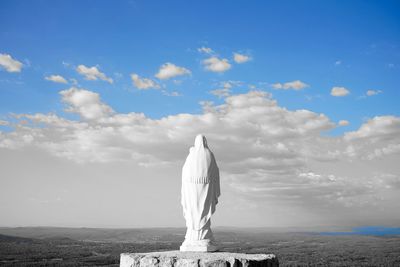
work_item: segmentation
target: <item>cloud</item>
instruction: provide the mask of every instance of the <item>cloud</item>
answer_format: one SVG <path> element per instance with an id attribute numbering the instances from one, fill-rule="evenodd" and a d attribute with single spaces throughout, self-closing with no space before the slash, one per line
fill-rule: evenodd
<path id="1" fill-rule="evenodd" d="M 198 52 L 207 54 L 211 54 L 215 52 L 210 48 L 208 47 L 203 47 L 205 46 L 201 47 L 197 49 L 198 51 Z"/>
<path id="2" fill-rule="evenodd" d="M 371 160 L 394 154 L 398 154 L 400 151 L 400 117 L 393 116 L 387 115 L 389 116 L 377 116 L 362 124 L 358 130 L 345 133 L 343 138 L 347 146 L 344 154 L 351 158 L 358 158 L 364 160 Z"/>
<path id="3" fill-rule="evenodd" d="M 389 138 L 394 136 L 400 134 L 400 118 L 393 116 L 377 116 L 371 119 L 370 119 L 360 127 L 357 131 L 348 132 L 344 135 L 345 140 L 356 140 L 368 138 Z"/>
<path id="4" fill-rule="evenodd" d="M 336 62 L 335 60 L 335 65 L 337 66 L 342 64 L 342 61 L 341 60 L 337 60 Z"/>
<path id="5" fill-rule="evenodd" d="M 176 91 L 169 92 L 165 90 L 162 90 L 162 94 L 168 96 L 175 97 L 182 96 L 182 94 Z"/>
<path id="6" fill-rule="evenodd" d="M 23 64 L 19 61 L 14 59 L 8 54 L 0 54 L 0 67 L 4 69 L 8 72 L 20 72 L 23 66 Z"/>
<path id="7" fill-rule="evenodd" d="M 231 67 L 231 65 L 227 59 L 220 59 L 216 57 L 210 57 L 210 58 L 203 60 L 203 65 L 204 65 L 206 70 L 214 72 L 224 72 L 230 69 Z"/>
<path id="8" fill-rule="evenodd" d="M 336 97 L 340 97 L 348 95 L 350 92 L 349 90 L 344 87 L 333 87 L 331 90 L 331 95 Z"/>
<path id="9" fill-rule="evenodd" d="M 222 88 L 220 89 L 216 89 L 209 92 L 214 95 L 220 97 L 218 98 L 227 97 L 230 95 L 231 91 L 229 88 Z"/>
<path id="10" fill-rule="evenodd" d="M 85 77 L 86 80 L 96 80 L 100 79 L 101 80 L 106 81 L 112 84 L 113 83 L 113 79 L 108 77 L 103 73 L 99 71 L 99 69 L 95 66 L 91 67 L 87 67 L 84 65 L 79 65 L 76 69 L 77 72 Z"/>
<path id="11" fill-rule="evenodd" d="M 350 124 L 349 121 L 345 120 L 341 120 L 338 122 L 339 126 L 346 126 Z"/>
<path id="12" fill-rule="evenodd" d="M 177 66 L 171 63 L 164 63 L 160 68 L 158 72 L 155 76 L 157 78 L 161 80 L 165 80 L 170 78 L 178 76 L 187 75 L 191 74 L 190 70 L 186 69 L 187 68 Z"/>
<path id="13" fill-rule="evenodd" d="M 309 85 L 299 80 L 295 80 L 295 81 L 283 83 L 278 83 L 272 84 L 272 87 L 275 89 L 280 89 L 287 90 L 291 89 L 296 90 L 301 90 L 305 88 L 309 87 Z"/>
<path id="14" fill-rule="evenodd" d="M 141 90 L 145 90 L 154 88 L 155 89 L 159 89 L 160 87 L 156 82 L 150 79 L 146 78 L 140 78 L 140 76 L 134 73 L 132 73 L 131 76 L 131 78 L 135 87 Z"/>
<path id="15" fill-rule="evenodd" d="M 89 120 L 94 120 L 102 118 L 108 116 L 114 112 L 111 107 L 101 102 L 99 94 L 88 90 L 71 87 L 70 89 L 61 91 L 60 94 L 62 97 L 62 101 L 68 105 L 66 111 L 69 112 L 77 113 L 83 118 Z"/>
<path id="16" fill-rule="evenodd" d="M 379 90 L 375 90 L 369 89 L 371 90 L 367 90 L 366 94 L 367 96 L 371 96 L 379 94 L 383 92 L 384 91 Z"/>
<path id="17" fill-rule="evenodd" d="M 46 77 L 45 76 L 45 80 L 52 81 L 58 83 L 64 83 L 64 84 L 68 83 L 66 79 L 63 77 L 59 75 L 51 75 Z"/>
<path id="18" fill-rule="evenodd" d="M 27 146 L 34 146 L 56 156 L 80 163 L 95 162 L 93 163 L 128 162 L 158 172 L 162 166 L 172 166 L 175 170 L 181 168 L 182 160 L 187 154 L 188 147 L 193 144 L 193 138 L 198 133 L 204 133 L 207 137 L 220 167 L 222 180 L 225 192 L 232 192 L 236 197 L 250 201 L 255 198 L 260 205 L 265 202 L 276 201 L 313 209 L 335 210 L 341 207 L 348 209 L 378 205 L 382 194 L 387 186 L 391 186 L 391 190 L 397 190 L 398 179 L 392 176 L 384 178 L 369 175 L 370 169 L 359 168 L 363 160 L 372 160 L 378 157 L 397 157 L 400 152 L 400 117 L 386 116 L 375 117 L 361 125 L 358 130 L 346 133 L 342 136 L 327 136 L 324 132 L 337 127 L 326 115 L 302 109 L 298 110 L 289 110 L 279 105 L 272 95 L 264 91 L 250 91 L 246 93 L 227 95 L 219 105 L 206 101 L 201 103 L 204 112 L 197 114 L 181 113 L 154 119 L 142 113 L 118 113 L 102 101 L 98 93 L 73 87 L 60 93 L 62 100 L 67 106 L 67 111 L 79 114 L 83 120 L 71 120 L 52 114 L 19 114 L 16 119 L 29 121 L 25 124 L 17 125 L 12 132 L 0 132 L 0 148 L 15 149 Z M 221 84 L 222 88 L 231 88 L 231 83 Z M 350 166 L 356 166 L 349 171 Z"/>
<path id="19" fill-rule="evenodd" d="M 241 64 L 247 62 L 251 60 L 251 57 L 243 54 L 235 53 L 234 54 L 234 61 L 239 64 Z"/>
<path id="20" fill-rule="evenodd" d="M 191 143 L 194 135 L 199 132 L 207 132 L 210 138 L 222 149 L 222 153 L 226 159 L 220 159 L 234 166 L 237 162 L 247 158 L 253 165 L 258 163 L 254 160 L 262 156 L 271 147 L 268 153 L 278 153 L 288 154 L 289 158 L 272 164 L 291 164 L 293 153 L 298 149 L 292 150 L 291 145 L 285 142 L 297 137 L 301 138 L 317 134 L 321 131 L 333 128 L 334 124 L 324 115 L 305 110 L 289 111 L 278 106 L 268 93 L 260 91 L 251 91 L 245 94 L 234 95 L 225 98 L 225 103 L 221 105 L 210 104 L 210 109 L 202 114 L 180 114 L 167 116 L 157 120 L 151 119 L 140 113 L 119 114 L 114 112 L 111 107 L 102 102 L 98 93 L 73 87 L 60 92 L 63 102 L 68 105 L 66 111 L 76 113 L 91 124 L 69 121 L 42 114 L 35 117 L 25 117 L 48 124 L 49 128 L 43 127 L 39 130 L 44 137 L 48 131 L 59 129 L 62 134 L 57 136 L 62 139 L 64 149 L 68 142 L 74 143 L 79 131 L 92 136 L 91 143 L 97 140 L 103 140 L 108 142 L 96 144 L 96 147 L 104 148 L 111 146 L 116 151 L 129 151 L 157 158 L 161 161 L 179 160 L 179 156 L 175 151 L 175 144 L 185 142 Z M 86 154 L 95 153 L 96 149 L 87 149 Z M 120 160 L 117 158 L 104 158 L 103 161 Z M 231 145 L 238 142 L 243 144 L 234 148 Z M 248 146 L 248 150 L 242 152 L 242 145 Z M 112 133 L 112 137 L 101 136 L 103 131 L 107 135 Z M 276 142 L 282 143 L 279 147 L 275 147 Z M 49 143 L 53 134 L 49 134 Z M 80 161 L 91 156 L 86 155 Z M 73 135 L 68 129 L 73 129 Z M 58 142 L 52 146 L 59 146 Z M 75 155 L 76 160 L 80 155 Z M 67 150 L 73 150 L 72 146 Z"/>
<path id="21" fill-rule="evenodd" d="M 242 85 L 242 82 L 238 81 L 224 81 L 220 83 L 220 86 L 221 88 L 213 90 L 210 91 L 210 93 L 220 98 L 227 97 L 231 94 L 231 88 L 235 86 L 239 86 Z"/>

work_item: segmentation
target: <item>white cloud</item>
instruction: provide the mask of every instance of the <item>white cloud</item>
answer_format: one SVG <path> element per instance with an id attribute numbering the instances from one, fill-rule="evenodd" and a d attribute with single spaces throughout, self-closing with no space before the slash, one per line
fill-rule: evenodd
<path id="1" fill-rule="evenodd" d="M 71 63 L 66 61 L 62 61 L 62 64 L 65 68 L 69 68 L 73 65 Z"/>
<path id="2" fill-rule="evenodd" d="M 159 89 L 160 87 L 156 82 L 150 79 L 146 78 L 140 78 L 140 76 L 134 73 L 132 73 L 131 76 L 131 78 L 135 87 L 141 90 L 145 90 L 154 88 L 155 89 Z"/>
<path id="3" fill-rule="evenodd" d="M 350 124 L 349 121 L 345 120 L 341 120 L 337 123 L 341 126 L 346 126 Z"/>
<path id="4" fill-rule="evenodd" d="M 224 97 L 228 97 L 230 95 L 231 91 L 229 88 L 220 88 L 222 89 L 217 89 L 210 91 L 210 93 L 221 98 Z"/>
<path id="5" fill-rule="evenodd" d="M 100 79 L 101 80 L 106 81 L 112 84 L 113 83 L 113 79 L 108 77 L 103 73 L 99 71 L 99 70 L 96 66 L 90 67 L 88 67 L 84 65 L 79 65 L 76 69 L 77 72 L 85 77 L 86 80 L 96 80 Z"/>
<path id="6" fill-rule="evenodd" d="M 257 91 L 227 97 L 224 104 L 217 106 L 209 103 L 209 109 L 202 114 L 181 114 L 173 115 L 156 120 L 151 119 L 140 113 L 117 114 L 107 105 L 102 102 L 98 93 L 73 87 L 60 92 L 63 102 L 68 105 L 67 111 L 78 113 L 82 118 L 89 120 L 90 124 L 59 119 L 51 115 L 23 116 L 47 124 L 52 127 L 36 129 L 44 136 L 49 134 L 47 142 L 51 142 L 54 133 L 49 133 L 57 129 L 61 130 L 57 137 L 61 139 L 63 149 L 67 149 L 69 143 L 77 144 L 74 139 L 81 135 L 92 136 L 80 161 L 87 158 L 98 149 L 113 149 L 117 151 L 129 151 L 157 158 L 162 161 L 173 161 L 179 159 L 179 155 L 175 153 L 175 144 L 189 142 L 199 132 L 206 132 L 222 151 L 221 159 L 235 169 L 235 164 L 247 158 L 252 164 L 259 165 L 255 159 L 260 157 L 270 161 L 269 166 L 276 164 L 276 171 L 280 165 L 296 166 L 301 160 L 300 155 L 293 157 L 298 149 L 293 149 L 292 138 L 303 138 L 317 134 L 321 131 L 333 128 L 334 124 L 324 115 L 305 110 L 289 111 L 278 106 L 268 93 Z M 270 153 L 275 153 L 290 156 L 285 160 L 269 160 Z M 231 146 L 238 142 L 248 147 L 247 151 L 242 151 L 243 146 Z M 72 156 L 74 147 L 68 147 L 68 155 Z M 120 160 L 118 158 L 103 158 L 102 161 Z M 89 146 L 98 140 L 102 140 L 94 148 Z M 101 154 L 101 150 L 97 155 L 92 157 L 97 159 Z M 57 141 L 52 147 L 61 146 Z M 74 158 L 80 158 L 81 150 Z M 268 155 L 262 154 L 269 150 Z"/>
<path id="7" fill-rule="evenodd" d="M 371 96 L 376 95 L 382 93 L 382 91 L 380 90 L 375 90 L 369 89 L 371 90 L 367 90 L 366 94 L 367 96 Z"/>
<path id="8" fill-rule="evenodd" d="M 8 54 L 0 54 L 0 67 L 4 69 L 8 72 L 20 72 L 23 66 L 23 64 L 19 61 L 14 59 Z"/>
<path id="9" fill-rule="evenodd" d="M 62 101 L 68 105 L 66 111 L 71 112 L 78 113 L 82 118 L 90 120 L 100 119 L 113 113 L 112 108 L 105 104 L 101 102 L 99 94 L 88 90 L 71 87 L 70 89 L 61 91 L 60 94 L 62 97 Z"/>
<path id="10" fill-rule="evenodd" d="M 376 158 L 379 158 L 394 154 L 399 154 L 400 150 L 400 117 L 392 116 L 377 116 L 362 124 L 358 130 L 345 133 L 343 138 L 347 145 L 345 154 L 351 158 L 358 158 L 364 160 L 372 160 Z"/>
<path id="11" fill-rule="evenodd" d="M 78 86 L 78 82 L 75 78 L 71 78 L 68 80 L 72 83 L 71 84 L 76 86 L 77 84 Z"/>
<path id="12" fill-rule="evenodd" d="M 215 52 L 210 48 L 208 47 L 203 47 L 205 46 L 202 47 L 197 49 L 198 51 L 198 52 L 207 54 L 211 54 Z"/>
<path id="13" fill-rule="evenodd" d="M 178 170 L 195 135 L 200 132 L 206 135 L 215 154 L 220 168 L 224 192 L 232 192 L 237 198 L 250 200 L 256 198 L 259 204 L 272 201 L 302 206 L 304 209 L 338 211 L 339 207 L 346 207 L 345 213 L 354 207 L 369 207 L 379 204 L 380 198 L 387 186 L 391 186 L 391 190 L 399 190 L 397 177 L 377 177 L 368 175 L 373 164 L 362 165 L 362 161 L 383 157 L 395 157 L 394 162 L 398 159 L 400 139 L 400 118 L 393 116 L 376 117 L 363 124 L 358 130 L 334 137 L 321 134 L 327 130 L 333 129 L 337 126 L 327 116 L 307 110 L 289 110 L 278 105 L 271 95 L 263 91 L 251 91 L 247 93 L 226 96 L 220 106 L 209 102 L 202 102 L 203 112 L 199 114 L 182 113 L 153 119 L 141 113 L 116 113 L 102 101 L 97 93 L 82 89 L 71 88 L 60 93 L 64 102 L 69 106 L 68 110 L 79 114 L 86 120 L 80 121 L 69 120 L 50 114 L 19 115 L 18 119 L 31 121 L 27 124 L 19 125 L 11 132 L 0 132 L 0 147 L 14 149 L 29 145 L 45 150 L 54 155 L 81 163 L 92 162 L 106 163 L 120 161 L 151 168 L 154 172 L 160 172 L 160 164 Z M 226 83 L 222 88 L 231 88 L 232 84 Z"/>
<path id="14" fill-rule="evenodd" d="M 182 94 L 176 91 L 169 92 L 165 90 L 162 90 L 162 94 L 168 96 L 175 97 L 182 96 Z"/>
<path id="15" fill-rule="evenodd" d="M 378 158 L 381 158 L 385 156 L 393 154 L 400 153 L 400 143 L 393 143 L 386 146 L 376 148 L 371 152 L 367 154 L 366 159 L 371 160 Z"/>
<path id="16" fill-rule="evenodd" d="M 220 59 L 216 57 L 210 57 L 210 58 L 203 60 L 203 65 L 205 65 L 205 69 L 209 71 L 216 72 L 224 72 L 230 69 L 231 67 L 231 65 L 227 59 Z"/>
<path id="17" fill-rule="evenodd" d="M 280 89 L 287 90 L 291 89 L 296 90 L 301 90 L 305 88 L 309 87 L 309 85 L 299 80 L 295 80 L 295 81 L 283 83 L 276 83 L 271 86 L 275 89 Z"/>
<path id="18" fill-rule="evenodd" d="M 52 81 L 58 83 L 64 83 L 64 84 L 68 83 L 66 79 L 60 75 L 52 75 L 45 77 L 45 80 Z"/>
<path id="19" fill-rule="evenodd" d="M 344 87 L 333 87 L 331 90 L 331 95 L 336 97 L 340 97 L 348 95 L 350 92 L 349 90 Z"/>
<path id="20" fill-rule="evenodd" d="M 375 137 L 385 138 L 394 137 L 392 136 L 400 134 L 400 118 L 393 116 L 376 116 L 365 123 L 356 131 L 349 132 L 345 133 L 344 139 L 349 140 L 371 138 Z"/>
<path id="21" fill-rule="evenodd" d="M 234 54 L 234 61 L 239 64 L 247 62 L 251 60 L 251 57 L 243 54 L 235 53 Z"/>
<path id="22" fill-rule="evenodd" d="M 220 98 L 227 97 L 231 94 L 231 90 L 233 86 L 238 86 L 242 85 L 242 82 L 238 81 L 224 81 L 219 84 L 220 88 L 213 90 L 210 91 L 210 93 Z"/>
<path id="23" fill-rule="evenodd" d="M 187 75 L 191 74 L 190 70 L 186 69 L 187 68 L 177 66 L 171 63 L 164 63 L 160 68 L 158 72 L 155 76 L 155 77 L 159 79 L 164 80 L 174 77 L 183 75 Z"/>
<path id="24" fill-rule="evenodd" d="M 335 63 L 336 67 L 337 66 L 342 64 L 342 61 L 341 60 L 337 60 Z"/>

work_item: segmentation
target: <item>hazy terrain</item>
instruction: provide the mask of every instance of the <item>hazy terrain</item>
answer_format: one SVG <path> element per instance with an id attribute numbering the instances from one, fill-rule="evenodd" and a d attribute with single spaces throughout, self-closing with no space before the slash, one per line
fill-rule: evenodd
<path id="1" fill-rule="evenodd" d="M 162 250 L 177 250 L 184 237 L 184 228 L 126 229 L 61 228 L 44 227 L 25 227 L 21 228 L 0 228 L 0 266 L 85 266 L 92 265 L 119 266 L 119 254 L 123 252 L 140 252 Z M 400 266 L 400 235 L 393 234 L 376 236 L 370 235 L 354 234 L 346 232 L 338 233 L 287 232 L 285 233 L 263 229 L 215 228 L 215 236 L 220 244 L 221 250 L 252 253 L 273 253 L 277 255 L 282 266 Z"/>

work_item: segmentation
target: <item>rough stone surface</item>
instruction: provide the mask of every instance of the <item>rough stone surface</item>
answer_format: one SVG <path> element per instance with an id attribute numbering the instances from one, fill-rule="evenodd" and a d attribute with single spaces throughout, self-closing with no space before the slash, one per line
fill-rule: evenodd
<path id="1" fill-rule="evenodd" d="M 279 266 L 279 262 L 275 255 L 271 254 L 246 254 L 240 253 L 218 252 L 209 253 L 205 252 L 192 252 L 170 251 L 165 251 L 163 252 L 139 253 L 122 253 L 120 260 L 120 267 L 272 267 Z"/>

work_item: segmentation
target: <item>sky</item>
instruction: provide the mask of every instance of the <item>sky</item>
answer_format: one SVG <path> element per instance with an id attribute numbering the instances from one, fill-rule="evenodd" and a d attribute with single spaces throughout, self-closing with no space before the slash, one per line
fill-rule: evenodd
<path id="1" fill-rule="evenodd" d="M 262 227 L 400 226 L 400 107 L 400 3 L 396 1 L 161 1 L 6 1 L 0 3 L 0 226 L 143 227 L 184 227 L 180 198 L 181 168 L 197 133 L 205 134 L 221 172 L 221 198 L 211 222 L 215 226 Z"/>

